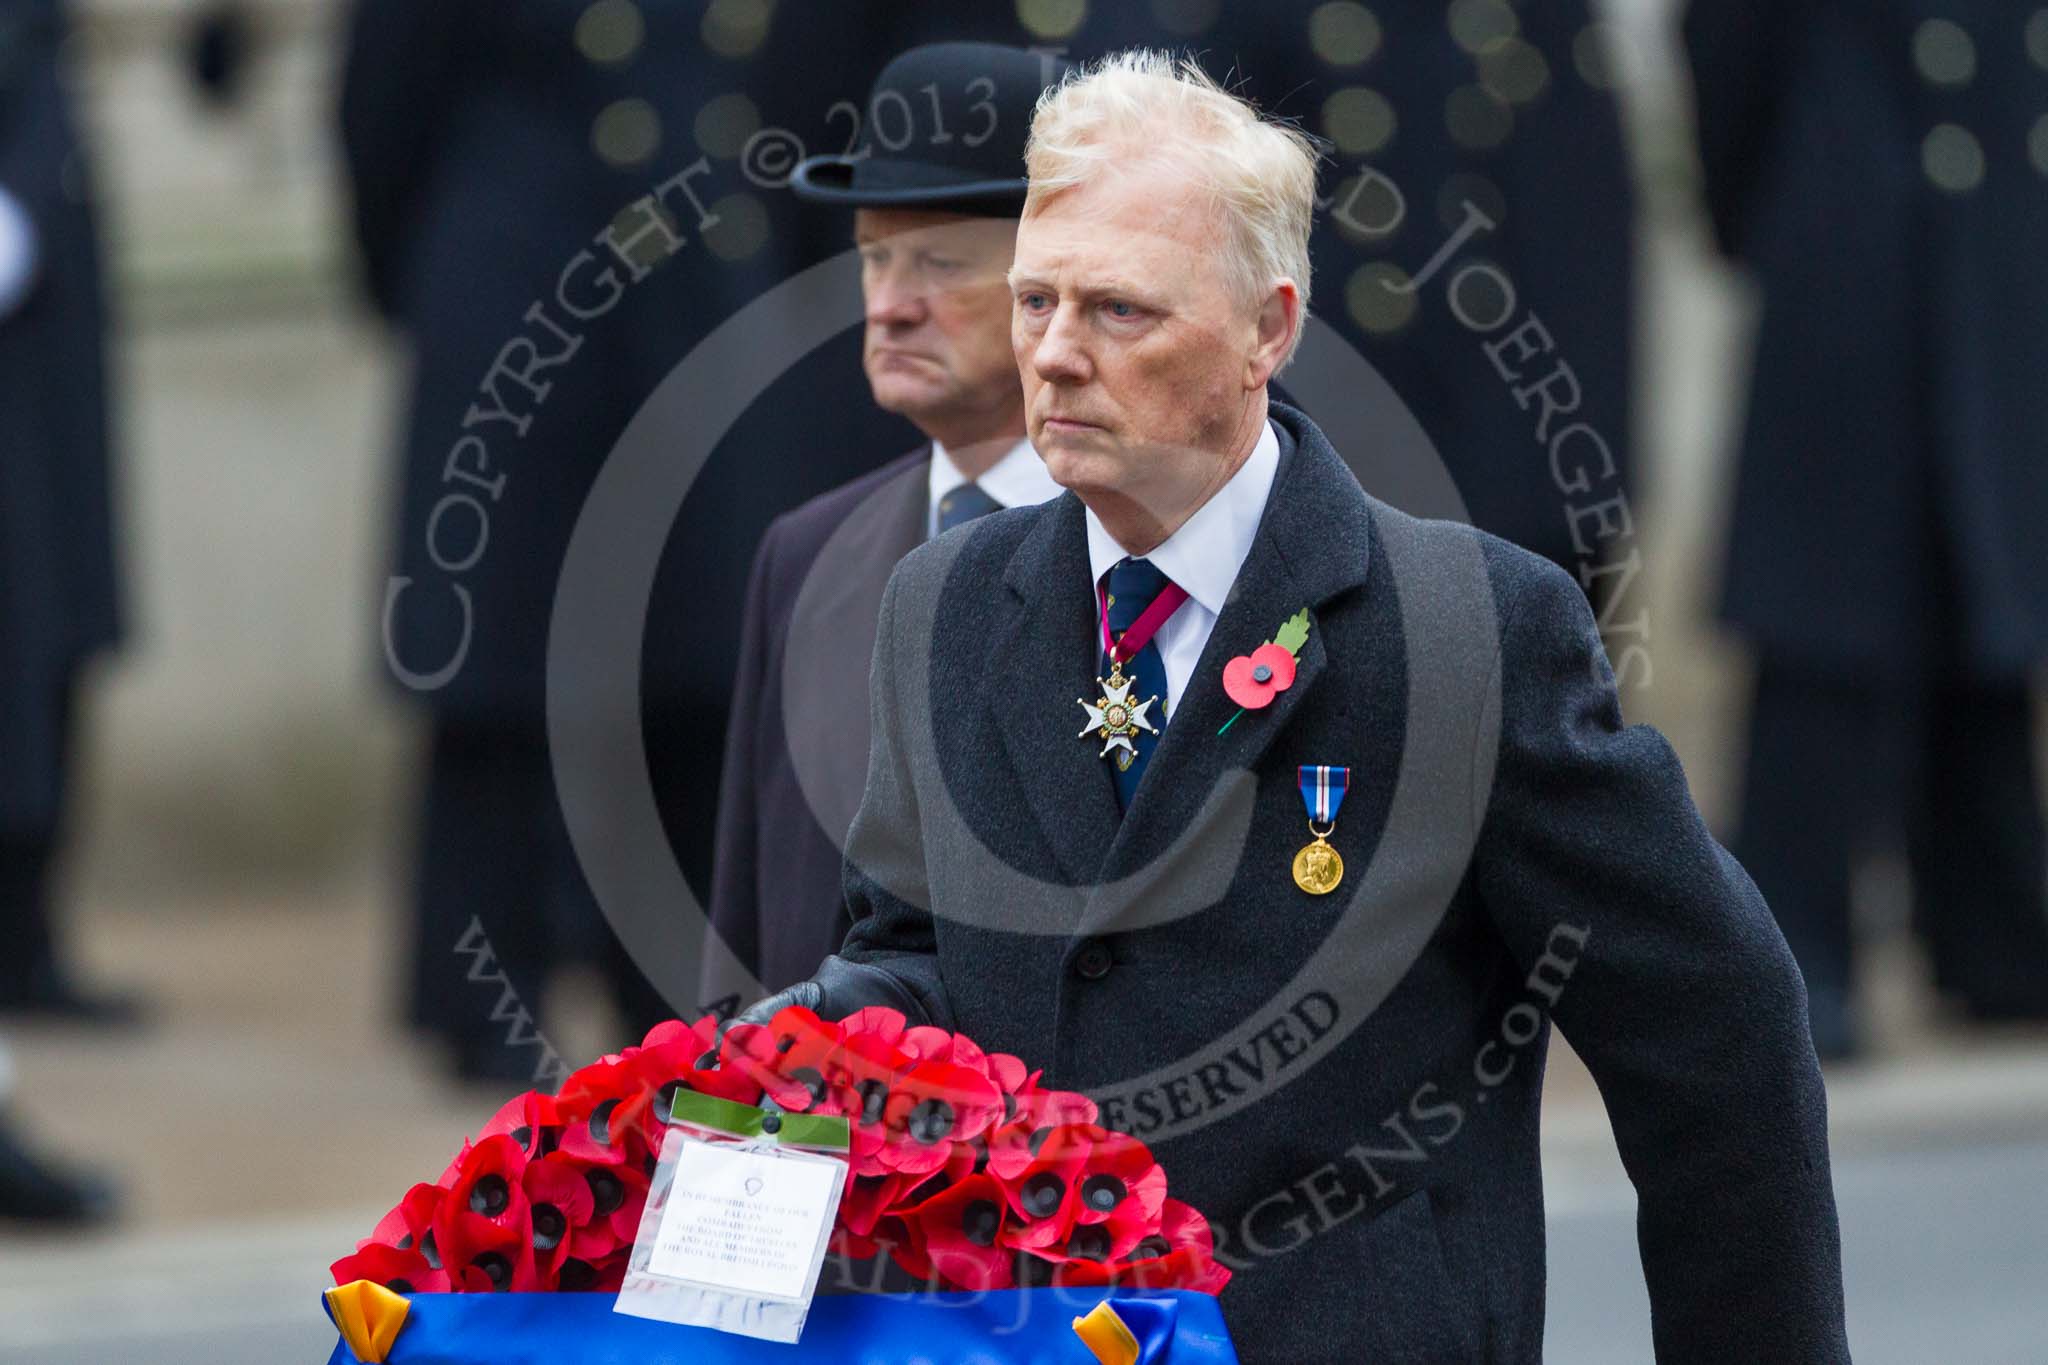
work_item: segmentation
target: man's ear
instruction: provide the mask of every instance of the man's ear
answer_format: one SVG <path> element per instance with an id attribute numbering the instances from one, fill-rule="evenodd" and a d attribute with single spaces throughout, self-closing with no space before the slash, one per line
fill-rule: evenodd
<path id="1" fill-rule="evenodd" d="M 1272 287 L 1260 307 L 1256 327 L 1255 348 L 1248 360 L 1245 381 L 1248 390 L 1263 388 L 1278 370 L 1302 324 L 1299 289 L 1291 279 L 1283 278 Z"/>

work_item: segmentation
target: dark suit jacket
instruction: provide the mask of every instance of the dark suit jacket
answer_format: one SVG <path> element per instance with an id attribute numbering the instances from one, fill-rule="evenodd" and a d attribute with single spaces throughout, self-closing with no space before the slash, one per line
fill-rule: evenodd
<path id="1" fill-rule="evenodd" d="M 105 313 L 89 163 L 73 123 L 62 67 L 65 7 L 54 0 L 0 0 L 0 187 L 19 202 L 32 224 L 40 247 L 40 274 L 14 313 L 0 319 L 0 830 L 42 836 L 58 816 L 66 746 L 60 701 L 85 658 L 119 638 L 121 624 L 113 525 L 104 351 Z"/>
<path id="2" fill-rule="evenodd" d="M 869 474 L 813 499 L 772 522 L 755 557 L 748 588 L 719 797 L 718 831 L 710 905 L 711 922 L 734 956 L 771 991 L 808 977 L 839 945 L 848 926 L 841 902 L 841 865 L 847 829 L 860 802 L 868 760 L 868 676 L 879 604 L 895 564 L 926 538 L 929 444 Z M 748 982 L 730 980 L 707 954 L 706 1002 L 734 993 L 750 999 Z"/>
<path id="3" fill-rule="evenodd" d="M 1120 820 L 1097 747 L 1075 737 L 1097 660 L 1082 507 L 1074 497 L 994 515 L 912 552 L 884 596 L 872 686 L 874 742 L 866 796 L 849 839 L 847 959 L 886 970 L 937 1021 L 1046 1068 L 1050 1083 L 1095 1092 L 1106 1120 L 1151 1142 L 1179 1196 L 1209 1215 L 1237 1277 L 1221 1302 L 1247 1361 L 1537 1360 L 1541 1353 L 1545 1254 L 1537 1127 L 1548 1019 L 1554 1016 L 1598 1080 L 1640 1201 L 1639 1235 L 1660 1359 L 1846 1360 L 1839 1251 L 1821 1087 L 1798 972 L 1755 886 L 1702 825 L 1673 752 L 1653 730 L 1624 726 L 1593 619 L 1571 578 L 1534 556 L 1469 528 L 1408 518 L 1365 494 L 1312 422 L 1276 405 L 1283 461 L 1254 546 L 1128 813 Z M 1354 785 L 1331 841 L 1350 867 L 1337 893 L 1314 899 L 1295 887 L 1288 864 L 1307 839 L 1295 770 L 1310 762 L 1349 765 Z M 1314 620 L 1292 688 L 1232 725 L 1219 674 L 1305 605 Z"/>
<path id="4" fill-rule="evenodd" d="M 1844 678 L 1910 678 L 1954 664 L 1979 677 L 2019 680 L 2048 653 L 2048 481 L 2040 434 L 2048 427 L 2048 278 L 2039 247 L 2048 237 L 2048 181 L 2030 162 L 2029 142 L 2048 84 L 2024 49 L 2030 7 L 1984 0 L 1701 0 L 1686 11 L 1707 200 L 1720 245 L 1754 271 L 1763 302 L 1727 557 L 1724 615 L 1772 655 Z M 1921 24 L 1937 17 L 1959 26 L 1974 47 L 1973 77 L 1951 89 L 1917 71 L 1912 53 Z M 1936 187 L 1923 165 L 1923 141 L 1940 127 L 1982 150 L 1982 183 L 1956 193 Z"/>

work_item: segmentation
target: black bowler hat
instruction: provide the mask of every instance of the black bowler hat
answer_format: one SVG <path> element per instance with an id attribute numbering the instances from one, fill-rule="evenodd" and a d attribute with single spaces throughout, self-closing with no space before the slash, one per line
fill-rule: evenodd
<path id="1" fill-rule="evenodd" d="M 999 216 L 1020 214 L 1027 186 L 1023 157 L 1033 113 L 1042 91 L 1062 77 L 1067 64 L 1055 56 L 994 44 L 955 42 L 915 47 L 895 57 L 878 77 L 864 114 L 856 152 L 845 156 L 814 156 L 799 163 L 791 179 L 796 194 L 811 201 L 852 205 L 940 208 Z"/>

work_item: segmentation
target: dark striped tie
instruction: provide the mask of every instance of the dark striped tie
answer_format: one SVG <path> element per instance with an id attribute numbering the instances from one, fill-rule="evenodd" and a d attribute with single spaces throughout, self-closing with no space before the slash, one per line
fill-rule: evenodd
<path id="1" fill-rule="evenodd" d="M 1120 637 L 1157 598 L 1169 581 L 1164 573 L 1147 560 L 1126 558 L 1114 565 L 1105 576 L 1108 630 L 1113 638 Z M 1124 676 L 1132 682 L 1130 697 L 1135 704 L 1156 696 L 1161 700 L 1148 714 L 1155 727 L 1164 729 L 1167 683 L 1163 659 L 1156 642 L 1147 641 L 1134 657 L 1123 661 Z M 1158 736 L 1141 730 L 1134 738 L 1135 756 L 1120 749 L 1112 752 L 1110 761 L 1120 806 L 1127 811 L 1158 741 Z M 1101 657 L 1102 677 L 1109 677 L 1111 663 L 1106 650 Z"/>

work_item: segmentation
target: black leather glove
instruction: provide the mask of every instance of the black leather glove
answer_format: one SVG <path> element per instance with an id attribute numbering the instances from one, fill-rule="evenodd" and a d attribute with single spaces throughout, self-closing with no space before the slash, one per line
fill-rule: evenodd
<path id="1" fill-rule="evenodd" d="M 881 968 L 847 961 L 835 955 L 826 957 L 810 980 L 802 981 L 765 998 L 740 1012 L 733 1022 L 767 1024 L 779 1010 L 792 1006 L 810 1009 L 826 1021 L 837 1021 L 872 1005 L 898 1010 L 912 1026 L 930 1023 L 929 1014 L 913 993 L 900 980 Z"/>

